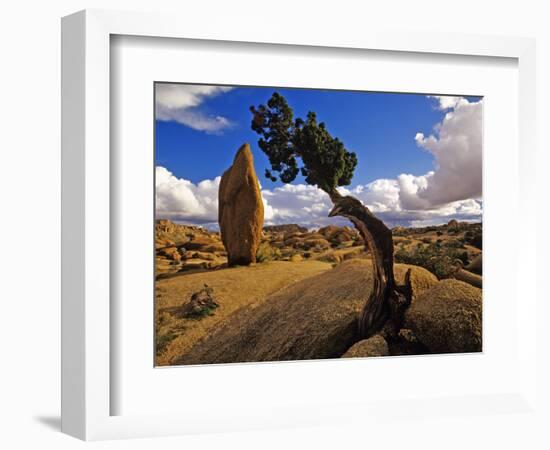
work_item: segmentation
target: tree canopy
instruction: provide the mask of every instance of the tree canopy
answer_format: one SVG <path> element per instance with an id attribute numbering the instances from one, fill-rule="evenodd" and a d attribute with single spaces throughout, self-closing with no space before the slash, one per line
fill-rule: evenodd
<path id="1" fill-rule="evenodd" d="M 251 106 L 250 110 L 253 115 L 251 126 L 254 131 L 260 135 L 258 143 L 262 151 L 268 156 L 272 170 L 266 169 L 265 176 L 273 181 L 277 181 L 277 175 L 282 182 L 287 183 L 294 181 L 300 172 L 308 184 L 317 186 L 329 194 L 336 192 L 336 187 L 350 184 L 357 164 L 356 153 L 348 151 L 339 139 L 331 136 L 323 122 L 318 123 L 315 112 L 308 112 L 306 120 L 299 118 L 294 119 L 294 113 L 283 96 L 275 92 L 267 102 L 267 106 L 262 104 L 257 107 Z"/>

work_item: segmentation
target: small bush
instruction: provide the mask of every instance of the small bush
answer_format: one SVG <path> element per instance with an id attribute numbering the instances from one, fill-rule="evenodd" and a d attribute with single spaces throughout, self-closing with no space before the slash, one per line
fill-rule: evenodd
<path id="1" fill-rule="evenodd" d="M 199 320 L 205 317 L 209 316 L 214 315 L 214 310 L 219 306 L 217 305 L 204 305 L 187 314 L 187 318 Z"/>
<path id="2" fill-rule="evenodd" d="M 456 249 L 442 246 L 437 244 L 430 244 L 428 245 L 421 245 L 410 250 L 400 249 L 395 253 L 395 258 L 396 262 L 420 266 L 430 271 L 440 279 L 447 278 L 453 274 L 457 270 L 467 261 L 467 252 L 460 252 Z"/>
<path id="3" fill-rule="evenodd" d="M 465 235 L 465 241 L 469 244 L 481 250 L 482 250 L 482 230 L 480 229 L 476 229 L 473 231 L 468 231 Z"/>
<path id="4" fill-rule="evenodd" d="M 256 255 L 256 262 L 260 263 L 266 262 L 282 258 L 281 257 L 281 252 L 279 249 L 272 246 L 267 242 L 264 242 L 259 245 Z"/>
<path id="5" fill-rule="evenodd" d="M 156 338 L 156 353 L 159 354 L 163 352 L 171 341 L 177 336 L 176 334 L 172 333 L 168 333 L 164 335 L 157 335 Z"/>
<path id="6" fill-rule="evenodd" d="M 464 246 L 460 241 L 456 239 L 452 239 L 445 242 L 444 245 L 449 248 L 453 248 L 458 249 L 464 248 Z"/>
<path id="7" fill-rule="evenodd" d="M 183 306 L 182 317 L 199 320 L 207 316 L 213 315 L 215 309 L 219 307 L 219 303 L 213 298 L 213 288 L 205 284 L 203 289 L 192 294 L 190 301 Z"/>

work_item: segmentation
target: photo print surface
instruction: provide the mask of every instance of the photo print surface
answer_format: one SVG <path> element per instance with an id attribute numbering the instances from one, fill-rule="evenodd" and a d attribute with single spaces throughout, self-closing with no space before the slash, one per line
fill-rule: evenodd
<path id="1" fill-rule="evenodd" d="M 266 87 L 226 86 L 157 82 L 154 89 L 155 113 L 155 365 L 162 366 L 480 352 L 482 348 L 482 136 L 483 98 L 464 95 L 438 95 Z"/>

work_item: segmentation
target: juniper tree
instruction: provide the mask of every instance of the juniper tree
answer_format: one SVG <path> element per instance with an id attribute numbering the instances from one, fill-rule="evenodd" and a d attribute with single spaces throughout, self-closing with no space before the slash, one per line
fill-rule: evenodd
<path id="1" fill-rule="evenodd" d="M 265 105 L 251 106 L 252 120 L 251 127 L 260 137 L 258 143 L 261 150 L 267 155 L 271 167 L 265 171 L 265 176 L 272 181 L 293 182 L 300 173 L 305 179 L 306 183 L 316 186 L 328 194 L 334 206 L 328 215 L 332 217 L 341 216 L 350 220 L 359 231 L 372 258 L 374 280 L 373 289 L 368 298 L 359 321 L 359 336 L 366 339 L 381 330 L 388 321 L 394 326 L 389 329 L 396 333 L 401 327 L 403 312 L 410 303 L 411 299 L 410 269 L 405 276 L 405 285 L 396 285 L 393 269 L 393 242 L 391 230 L 364 205 L 357 199 L 351 196 L 341 196 L 336 187 L 350 185 L 357 163 L 356 153 L 347 150 L 343 142 L 330 134 L 324 122 L 318 122 L 315 112 L 308 112 L 306 119 L 294 118 L 294 113 L 284 97 L 275 92 Z"/>

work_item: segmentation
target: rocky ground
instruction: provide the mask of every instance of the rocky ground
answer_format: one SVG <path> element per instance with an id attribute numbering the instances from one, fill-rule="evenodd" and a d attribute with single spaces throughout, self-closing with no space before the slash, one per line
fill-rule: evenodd
<path id="1" fill-rule="evenodd" d="M 362 240 L 353 228 L 328 226 L 315 231 L 309 231 L 296 225 L 286 225 L 278 227 L 265 227 L 256 256 L 259 263 L 273 260 L 286 261 L 314 260 L 318 259 L 328 262 L 339 262 L 352 257 L 366 257 Z M 156 224 L 156 278 L 163 278 L 184 272 L 213 270 L 227 267 L 227 254 L 218 232 L 212 232 L 200 227 L 176 224 L 167 220 L 159 220 Z"/>
<path id="2" fill-rule="evenodd" d="M 227 254 L 219 234 L 199 227 L 176 224 L 166 220 L 156 222 L 156 364 L 161 365 L 319 358 L 475 351 L 481 351 L 481 225 L 453 222 L 435 227 L 393 229 L 395 249 L 395 272 L 398 279 L 412 266 L 414 298 L 406 316 L 406 322 L 398 337 L 381 334 L 359 343 L 355 334 L 357 317 L 365 302 L 372 283 L 372 267 L 360 237 L 354 228 L 329 226 L 313 231 L 292 224 L 265 227 L 256 253 L 257 264 L 227 268 Z"/>
<path id="3" fill-rule="evenodd" d="M 167 275 L 184 272 L 219 268 L 227 263 L 227 254 L 219 234 L 215 232 L 210 232 L 200 227 L 176 224 L 167 220 L 157 220 L 156 225 L 156 238 L 155 242 L 156 260 L 155 268 L 157 279 Z"/>
<path id="4" fill-rule="evenodd" d="M 448 273 L 458 267 L 469 267 L 481 254 L 481 224 L 469 224 L 452 221 L 446 225 L 421 228 L 405 228 L 399 227 L 393 229 L 396 261 L 426 267 L 440 278 L 447 278 Z M 356 230 L 350 227 L 328 226 L 312 231 L 294 224 L 264 227 L 260 244 L 256 254 L 258 262 L 275 260 L 286 261 L 295 261 L 312 259 L 335 263 L 339 263 L 347 259 L 367 257 L 362 240 Z M 160 278 L 184 272 L 213 270 L 227 267 L 227 254 L 218 232 L 209 231 L 201 227 L 176 224 L 167 220 L 158 220 L 156 224 L 156 276 Z M 471 268 L 471 272 L 482 275 L 479 260 Z"/>

